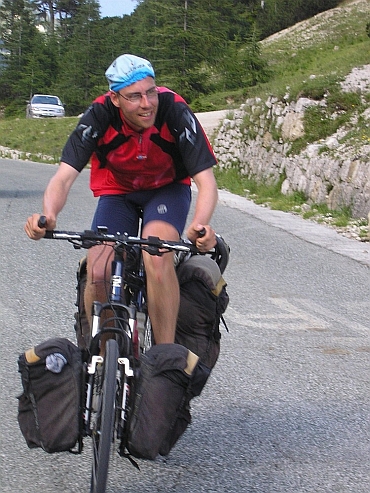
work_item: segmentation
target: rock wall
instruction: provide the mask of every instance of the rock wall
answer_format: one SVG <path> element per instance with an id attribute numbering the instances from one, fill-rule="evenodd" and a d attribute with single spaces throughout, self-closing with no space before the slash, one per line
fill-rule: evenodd
<path id="1" fill-rule="evenodd" d="M 214 141 L 213 146 L 220 166 L 227 168 L 233 166 L 238 167 L 241 173 L 258 182 L 276 183 L 283 178 L 281 189 L 282 193 L 287 194 L 297 191 L 303 192 L 311 203 L 326 203 L 330 209 L 338 209 L 345 206 L 350 207 L 353 217 L 367 217 L 370 210 L 370 132 L 359 142 L 342 140 L 358 122 L 359 117 L 370 125 L 370 107 L 352 119 L 351 124 L 345 128 L 340 128 L 336 133 L 325 140 L 308 145 L 298 156 L 289 154 L 293 141 L 304 135 L 303 117 L 306 109 L 312 105 L 326 105 L 325 100 L 319 102 L 303 98 L 289 103 L 272 97 L 266 101 L 255 99 L 249 99 L 228 118 L 224 119 Z"/>

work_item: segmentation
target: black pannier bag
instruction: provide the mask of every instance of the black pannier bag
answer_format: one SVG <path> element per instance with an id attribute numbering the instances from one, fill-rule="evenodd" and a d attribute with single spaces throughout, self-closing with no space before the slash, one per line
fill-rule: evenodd
<path id="1" fill-rule="evenodd" d="M 81 400 L 82 394 L 82 353 L 73 343 L 64 338 L 52 338 L 19 355 L 18 364 L 24 392 L 18 397 L 18 423 L 29 448 L 35 448 L 40 447 L 48 453 L 71 451 L 78 444 L 77 452 L 81 452 L 82 446 L 82 436 L 81 432 L 82 420 Z"/>
<path id="2" fill-rule="evenodd" d="M 183 346 L 176 344 L 160 344 L 152 347 L 147 353 L 142 356 L 139 382 L 135 394 L 135 401 L 129 424 L 128 451 L 135 457 L 149 459 L 154 459 L 159 455 L 167 455 L 191 422 L 190 408 L 189 403 L 192 398 L 199 395 L 209 375 L 209 369 L 201 363 L 196 355 Z"/>
<path id="3" fill-rule="evenodd" d="M 175 338 L 175 344 L 155 345 L 142 357 L 140 382 L 135 393 L 135 403 L 129 429 L 128 451 L 134 456 L 140 458 L 154 459 L 159 455 L 167 455 L 171 450 L 191 422 L 190 403 L 191 399 L 200 394 L 218 358 L 220 350 L 220 320 L 227 307 L 229 299 L 226 289 L 226 284 L 215 261 L 205 256 L 194 256 L 178 264 L 177 273 L 180 286 L 180 305 Z"/>
<path id="4" fill-rule="evenodd" d="M 227 285 L 216 262 L 209 257 L 200 255 L 196 255 L 180 263 L 177 269 L 177 275 L 180 286 L 180 304 L 176 329 L 175 342 L 184 346 L 199 356 L 201 362 L 212 370 L 219 356 L 221 335 L 219 330 L 220 322 L 229 302 L 229 297 L 226 290 Z"/>

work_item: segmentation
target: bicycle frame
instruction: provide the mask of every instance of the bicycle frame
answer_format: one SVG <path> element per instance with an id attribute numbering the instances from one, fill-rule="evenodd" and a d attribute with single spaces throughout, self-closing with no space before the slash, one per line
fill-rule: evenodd
<path id="1" fill-rule="evenodd" d="M 141 249 L 136 262 L 138 272 L 135 277 L 136 285 L 130 284 L 129 277 L 132 272 L 125 276 L 125 263 L 123 256 L 122 248 L 115 248 L 115 255 L 112 265 L 110 282 L 109 299 L 106 303 L 94 302 L 92 314 L 92 328 L 91 333 L 92 337 L 90 348 L 91 360 L 87 367 L 88 378 L 84 420 L 84 430 L 87 435 L 91 435 L 91 418 L 94 384 L 94 377 L 98 364 L 103 364 L 105 358 L 99 354 L 99 341 L 104 334 L 118 338 L 121 348 L 119 353 L 117 374 L 118 396 L 117 406 L 118 412 L 116 426 L 116 435 L 118 440 L 123 440 L 125 433 L 125 426 L 127 422 L 129 413 L 130 380 L 134 377 L 136 367 L 135 363 L 139 358 L 138 313 L 142 314 L 146 320 L 147 314 L 143 311 L 145 303 L 145 273 L 142 260 Z M 101 326 L 101 317 L 104 311 L 113 312 L 114 316 L 107 321 L 114 322 L 113 326 Z M 124 441 L 119 448 L 123 450 L 125 446 Z"/>

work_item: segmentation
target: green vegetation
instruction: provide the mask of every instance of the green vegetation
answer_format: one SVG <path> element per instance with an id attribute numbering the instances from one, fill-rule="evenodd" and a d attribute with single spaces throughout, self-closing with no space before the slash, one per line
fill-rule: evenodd
<path id="1" fill-rule="evenodd" d="M 236 166 L 224 170 L 215 169 L 215 174 L 219 188 L 228 190 L 235 194 L 245 197 L 252 200 L 257 204 L 264 204 L 274 210 L 291 211 L 304 204 L 306 199 L 302 193 L 297 192 L 288 196 L 281 194 L 281 184 L 285 177 L 281 177 L 278 183 L 272 184 L 259 184 L 254 180 L 241 175 Z"/>
<path id="2" fill-rule="evenodd" d="M 360 95 L 356 93 L 345 93 L 338 90 L 338 84 L 326 85 L 326 89 L 328 96 L 325 98 L 326 106 L 312 106 L 305 111 L 304 120 L 305 136 L 293 141 L 290 151 L 291 155 L 297 154 L 310 143 L 316 142 L 326 138 L 336 132 L 339 128 L 344 126 L 350 122 L 352 118 L 365 110 L 365 106 Z M 361 134 L 361 137 L 368 128 L 368 124 L 364 121 L 357 126 L 355 131 L 351 133 L 352 140 L 358 139 Z M 316 88 L 317 97 L 310 95 L 311 99 L 323 99 L 326 92 L 319 96 L 319 92 L 320 84 Z"/>
<path id="3" fill-rule="evenodd" d="M 369 226 L 366 218 L 356 219 L 352 219 L 350 208 L 346 207 L 339 210 L 329 210 L 325 204 L 315 204 L 305 211 L 298 211 L 304 219 L 314 220 L 315 222 L 332 226 L 338 229 L 342 228 L 343 230 L 349 225 L 357 227 L 359 237 L 369 242 Z M 296 213 L 297 209 L 295 209 Z"/>
<path id="4" fill-rule="evenodd" d="M 340 127 L 351 121 L 354 115 L 362 113 L 370 100 L 370 96 L 342 92 L 340 84 L 352 69 L 369 63 L 370 41 L 366 28 L 368 19 L 361 10 L 355 7 L 345 13 L 339 9 L 333 11 L 323 20 L 318 21 L 317 17 L 308 20 L 302 25 L 295 26 L 283 36 L 277 35 L 261 42 L 261 54 L 275 75 L 269 82 L 247 89 L 247 97 L 258 97 L 265 101 L 271 94 L 280 99 L 295 100 L 299 97 L 305 97 L 319 101 L 325 99 L 327 105 L 309 108 L 305 113 L 304 120 L 305 136 L 292 143 L 290 154 L 297 154 L 309 143 L 316 142 L 333 134 Z M 351 141 L 360 143 L 370 137 L 368 124 L 360 119 L 356 128 L 350 134 Z"/>
<path id="5" fill-rule="evenodd" d="M 318 217 L 317 222 L 323 222 L 323 218 L 331 218 L 333 225 L 339 227 L 343 227 L 347 225 L 351 218 L 350 209 L 347 207 L 340 210 L 336 211 L 329 210 L 325 204 L 314 204 L 309 211 L 307 211 L 302 214 L 303 218 L 308 219 Z"/>
<path id="6" fill-rule="evenodd" d="M 259 34 L 253 0 L 246 6 L 244 0 L 199 0 L 195 2 L 180 0 L 140 0 L 131 16 L 100 18 L 99 3 L 95 0 L 66 1 L 32 0 L 3 0 L 0 5 L 0 105 L 4 108 L 5 116 L 23 116 L 25 101 L 34 93 L 57 94 L 66 105 L 67 115 L 76 115 L 85 109 L 96 96 L 107 89 L 104 72 L 113 59 L 123 53 L 132 53 L 148 58 L 154 65 L 158 85 L 165 85 L 180 93 L 190 102 L 200 96 L 223 90 L 232 90 L 266 80 L 265 63 L 260 55 Z M 273 0 L 281 4 L 284 0 Z"/>
<path id="7" fill-rule="evenodd" d="M 59 162 L 62 149 L 69 135 L 76 125 L 78 118 L 67 118 L 58 119 L 25 119 L 21 118 L 9 119 L 0 119 L 0 145 L 26 153 L 30 154 L 29 158 L 44 162 Z"/>

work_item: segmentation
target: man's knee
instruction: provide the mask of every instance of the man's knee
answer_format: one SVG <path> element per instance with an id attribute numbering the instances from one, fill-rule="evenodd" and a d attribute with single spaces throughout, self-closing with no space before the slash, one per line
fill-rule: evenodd
<path id="1" fill-rule="evenodd" d="M 111 247 L 105 246 L 98 246 L 92 248 L 88 251 L 87 262 L 87 274 L 88 282 L 95 284 L 99 284 L 104 282 L 109 281 L 110 276 L 111 264 L 111 259 L 113 255 Z"/>
<path id="2" fill-rule="evenodd" d="M 170 252 L 164 254 L 161 256 L 156 256 L 146 255 L 144 258 L 145 265 L 147 277 L 149 282 L 153 281 L 160 284 L 163 283 L 168 282 L 169 277 L 171 278 L 175 276 L 175 270 L 173 256 L 174 255 Z"/>

